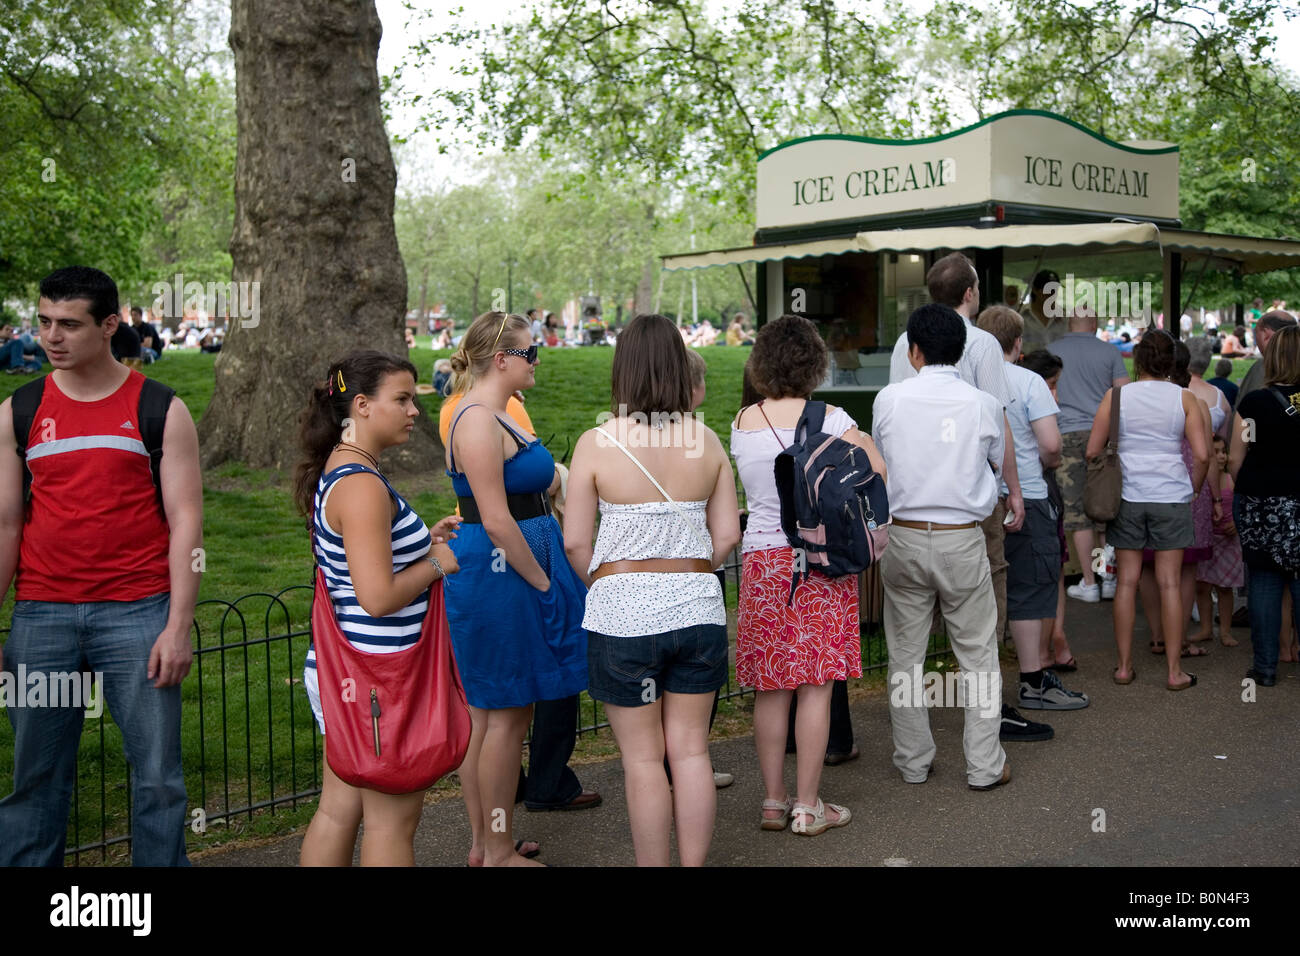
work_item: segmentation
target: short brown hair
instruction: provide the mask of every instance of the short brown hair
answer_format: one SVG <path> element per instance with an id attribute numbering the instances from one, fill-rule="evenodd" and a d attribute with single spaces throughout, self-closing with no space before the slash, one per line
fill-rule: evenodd
<path id="1" fill-rule="evenodd" d="M 706 384 L 707 364 L 701 355 L 692 348 L 686 348 L 686 356 L 688 364 L 692 389 L 701 387 Z"/>
<path id="2" fill-rule="evenodd" d="M 763 396 L 770 399 L 789 397 L 808 398 L 824 379 L 829 366 L 829 354 L 825 344 L 813 323 L 802 316 L 787 314 L 766 324 L 759 330 L 749 361 L 750 377 L 755 389 Z"/>
<path id="3" fill-rule="evenodd" d="M 1265 385 L 1280 384 L 1300 384 L 1300 326 L 1293 324 L 1276 331 L 1263 357 Z"/>
<path id="4" fill-rule="evenodd" d="M 1017 339 L 1023 336 L 1023 320 L 1019 313 L 1005 305 L 997 304 L 989 307 L 979 314 L 976 324 L 981 329 L 993 335 L 997 340 L 1004 354 L 1011 352 Z"/>
<path id="5" fill-rule="evenodd" d="M 659 413 L 677 413 L 686 414 L 690 412 L 692 387 L 688 351 L 673 321 L 660 314 L 642 314 L 636 316 L 617 337 L 611 373 L 611 410 L 617 415 L 639 412 L 648 415 Z"/>
<path id="6" fill-rule="evenodd" d="M 955 308 L 960 306 L 967 290 L 978 284 L 978 276 L 974 266 L 970 259 L 960 252 L 954 252 L 936 261 L 926 274 L 925 279 L 930 298 L 933 302 Z"/>

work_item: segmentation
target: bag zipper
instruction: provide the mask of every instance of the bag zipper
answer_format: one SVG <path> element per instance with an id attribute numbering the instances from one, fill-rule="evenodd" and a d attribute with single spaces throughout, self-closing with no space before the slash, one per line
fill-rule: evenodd
<path id="1" fill-rule="evenodd" d="M 370 693 L 371 695 L 371 712 L 373 733 L 374 751 L 377 757 L 381 755 L 381 746 L 379 724 L 379 719 L 381 712 L 377 694 L 377 689 L 372 688 Z"/>

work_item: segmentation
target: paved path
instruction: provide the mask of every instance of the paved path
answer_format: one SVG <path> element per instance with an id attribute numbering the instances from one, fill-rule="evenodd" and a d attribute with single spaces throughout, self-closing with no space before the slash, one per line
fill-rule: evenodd
<path id="1" fill-rule="evenodd" d="M 1122 688 L 1109 680 L 1114 658 L 1109 602 L 1091 606 L 1070 600 L 1068 630 L 1081 670 L 1067 677 L 1067 687 L 1088 692 L 1093 704 L 1083 711 L 1045 715 L 1057 732 L 1054 741 L 1007 746 L 1013 779 L 1008 786 L 984 794 L 967 790 L 961 747 L 961 713 L 943 709 L 931 713 L 938 751 L 935 771 L 926 785 L 905 785 L 893 767 L 887 701 L 883 689 L 853 703 L 854 728 L 862 758 L 824 772 L 823 796 L 854 810 L 852 824 L 816 838 L 759 831 L 757 823 L 762 794 L 751 737 L 713 743 L 714 766 L 736 774 L 736 784 L 718 794 L 718 813 L 710 864 L 731 866 L 796 865 L 1295 865 L 1300 859 L 1300 831 L 1294 825 L 1300 794 L 1300 679 L 1296 665 L 1282 664 L 1276 688 L 1258 688 L 1256 703 L 1243 703 L 1241 679 L 1250 661 L 1248 633 L 1238 628 L 1239 648 L 1224 648 L 1215 641 L 1207 658 L 1184 662 L 1199 678 L 1199 686 L 1178 694 L 1165 691 L 1163 661 L 1150 655 L 1139 619 L 1136 683 Z M 576 813 L 516 813 L 515 833 L 543 843 L 543 861 L 565 865 L 632 865 L 621 765 L 614 759 L 580 767 L 583 784 L 604 794 L 604 806 Z M 462 803 L 452 800 L 426 806 L 415 851 L 420 865 L 462 865 L 470 842 Z M 258 847 L 209 851 L 193 861 L 204 866 L 294 865 L 298 858 L 302 831 Z M 1105 812 L 1105 833 L 1093 829 L 1097 809 Z M 1004 664 L 1004 679 L 1013 687 L 1016 673 Z M 786 778 L 794 783 L 794 757 L 789 757 Z"/>

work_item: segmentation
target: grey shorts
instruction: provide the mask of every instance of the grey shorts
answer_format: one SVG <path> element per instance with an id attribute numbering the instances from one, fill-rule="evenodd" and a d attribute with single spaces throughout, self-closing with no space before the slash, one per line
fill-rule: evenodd
<path id="1" fill-rule="evenodd" d="M 1107 527 L 1106 541 L 1116 549 L 1133 550 L 1151 549 L 1157 551 L 1179 550 L 1193 547 L 1195 539 L 1190 503 L 1168 503 L 1132 502 L 1122 499 L 1118 515 Z"/>
<path id="2" fill-rule="evenodd" d="M 1007 619 L 1012 621 L 1053 619 L 1056 615 L 1058 595 L 1058 582 L 1061 572 L 1061 550 L 1055 510 L 1047 499 L 1025 499 L 1025 520 L 1020 531 L 1005 534 L 1005 555 L 1008 563 L 1007 578 Z"/>

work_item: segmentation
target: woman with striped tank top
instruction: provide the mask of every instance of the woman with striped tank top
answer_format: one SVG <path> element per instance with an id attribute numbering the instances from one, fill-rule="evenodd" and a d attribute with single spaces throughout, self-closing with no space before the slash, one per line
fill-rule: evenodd
<path id="1" fill-rule="evenodd" d="M 376 654 L 394 653 L 413 646 L 420 639 L 431 584 L 459 568 L 445 539 L 454 537 L 459 518 L 446 517 L 430 531 L 379 470 L 378 458 L 385 449 L 407 442 L 419 411 L 414 401 L 416 370 L 408 361 L 379 351 L 354 351 L 330 367 L 327 384 L 315 387 L 302 421 L 303 458 L 297 469 L 295 493 L 300 512 L 311 515 L 314 557 L 324 575 L 340 629 L 356 650 Z M 351 786 L 341 780 L 325 762 L 321 799 L 300 850 L 302 865 L 350 865 L 361 819 L 366 823 L 361 849 L 361 865 L 414 865 L 413 841 L 423 802 L 423 792 L 395 795 Z M 314 648 L 309 649 L 303 680 L 317 721 L 325 734 Z M 325 688 L 324 693 L 340 693 L 338 688 Z"/>

